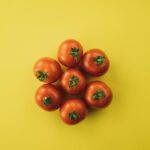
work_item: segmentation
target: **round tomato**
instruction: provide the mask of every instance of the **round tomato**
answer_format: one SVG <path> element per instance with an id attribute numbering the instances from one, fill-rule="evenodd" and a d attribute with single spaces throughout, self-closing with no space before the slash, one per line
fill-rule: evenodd
<path id="1" fill-rule="evenodd" d="M 110 88 L 104 83 L 100 81 L 94 81 L 90 83 L 87 87 L 85 93 L 85 99 L 88 105 L 92 108 L 101 108 L 105 107 L 109 105 L 112 99 L 112 92 Z"/>
<path id="2" fill-rule="evenodd" d="M 71 39 L 64 41 L 60 46 L 58 52 L 58 59 L 62 65 L 63 64 L 64 66 L 71 67 L 75 67 L 80 61 L 83 55 L 83 49 L 81 45 L 78 41 Z"/>
<path id="3" fill-rule="evenodd" d="M 56 60 L 50 58 L 44 57 L 46 58 L 42 58 L 35 63 L 34 68 L 34 73 L 37 78 L 41 81 L 48 83 L 52 83 L 59 79 L 59 78 L 61 74 L 61 68 L 59 64 Z"/>
<path id="4" fill-rule="evenodd" d="M 92 49 L 88 51 L 84 54 L 82 62 L 82 66 L 85 71 L 90 74 L 94 76 L 98 76 L 102 75 L 107 72 L 107 71 L 109 67 L 109 61 L 107 57 L 104 52 L 98 49 Z"/>
<path id="5" fill-rule="evenodd" d="M 65 123 L 70 124 L 72 125 L 77 123 L 84 119 L 86 116 L 88 112 L 87 108 L 85 104 L 82 99 L 74 98 L 68 100 L 61 106 L 60 111 L 60 115 L 62 119 Z"/>
<path id="6" fill-rule="evenodd" d="M 35 96 L 35 99 L 38 105 L 45 110 L 50 111 L 55 110 L 60 107 L 61 103 L 62 103 L 61 99 L 62 99 L 61 93 L 56 86 L 55 86 L 51 84 L 45 84 L 43 85 L 37 89 Z"/>
<path id="7" fill-rule="evenodd" d="M 86 80 L 82 73 L 79 70 L 75 69 L 69 69 L 65 71 L 62 76 L 60 81 L 61 83 L 61 85 L 65 91 L 69 94 L 74 95 L 80 94 L 85 88 L 86 84 Z"/>

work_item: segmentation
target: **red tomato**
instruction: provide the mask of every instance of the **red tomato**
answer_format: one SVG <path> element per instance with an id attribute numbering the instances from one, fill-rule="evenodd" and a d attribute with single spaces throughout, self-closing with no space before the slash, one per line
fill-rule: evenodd
<path id="1" fill-rule="evenodd" d="M 34 73 L 37 78 L 41 81 L 48 83 L 52 83 L 59 79 L 59 78 L 61 74 L 61 68 L 59 64 L 56 60 L 50 58 L 44 57 L 46 58 L 42 58 L 35 63 L 34 68 Z"/>
<path id="2" fill-rule="evenodd" d="M 107 72 L 107 71 L 109 67 L 109 61 L 107 57 L 102 50 L 96 49 L 92 49 L 88 51 L 84 54 L 82 62 L 82 66 L 85 71 L 90 74 L 94 76 L 98 76 L 102 75 Z"/>
<path id="3" fill-rule="evenodd" d="M 62 65 L 63 64 L 64 66 L 71 67 L 75 67 L 80 61 L 83 55 L 83 49 L 81 45 L 78 41 L 71 39 L 69 39 L 65 41 L 60 45 L 58 53 L 58 59 Z"/>
<path id="4" fill-rule="evenodd" d="M 82 99 L 74 98 L 67 100 L 62 106 L 60 109 L 60 115 L 63 121 L 68 124 L 72 125 L 77 123 L 84 119 L 86 116 L 88 112 L 87 108 L 85 104 Z"/>
<path id="5" fill-rule="evenodd" d="M 86 80 L 85 78 L 79 70 L 75 69 L 69 69 L 65 71 L 62 76 L 60 81 L 61 83 L 61 85 L 65 91 L 69 94 L 74 95 L 80 94 L 85 88 L 86 84 Z"/>
<path id="6" fill-rule="evenodd" d="M 112 99 L 112 92 L 110 88 L 104 83 L 100 81 L 94 81 L 90 83 L 87 87 L 85 93 L 85 99 L 88 105 L 92 108 L 101 108 L 105 107 L 109 105 Z"/>
<path id="7" fill-rule="evenodd" d="M 38 105 L 45 110 L 50 111 L 55 110 L 60 107 L 61 103 L 62 103 L 61 99 L 62 99 L 61 93 L 56 86 L 55 86 L 51 84 L 45 84 L 41 86 L 37 89 L 35 96 L 35 99 Z"/>

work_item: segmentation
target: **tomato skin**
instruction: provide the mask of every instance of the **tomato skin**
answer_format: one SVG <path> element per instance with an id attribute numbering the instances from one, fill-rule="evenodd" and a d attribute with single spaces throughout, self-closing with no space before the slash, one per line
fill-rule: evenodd
<path id="1" fill-rule="evenodd" d="M 67 70 L 62 74 L 60 82 L 62 87 L 63 87 L 63 88 L 68 94 L 75 95 L 79 94 L 85 89 L 86 85 L 86 80 L 82 73 L 77 69 L 69 69 Z M 77 82 L 77 84 L 71 87 L 70 87 L 72 79 L 73 79 L 73 83 L 72 81 L 73 84 Z"/>
<path id="2" fill-rule="evenodd" d="M 85 71 L 91 75 L 95 76 L 99 76 L 102 75 L 108 71 L 109 65 L 110 65 L 109 60 L 108 58 L 102 50 L 96 49 L 92 49 L 88 51 L 84 54 L 82 62 L 82 67 Z M 100 59 L 95 59 L 98 58 Z"/>
<path id="3" fill-rule="evenodd" d="M 67 40 L 66 40 L 62 43 L 61 44 L 59 47 L 58 54 L 58 58 L 59 62 L 65 66 L 70 67 L 74 67 L 78 65 L 83 55 L 83 49 L 80 43 L 77 41 L 73 39 L 69 39 Z"/>
<path id="4" fill-rule="evenodd" d="M 60 64 L 55 60 L 51 58 L 45 57 L 40 59 L 35 63 L 34 68 L 34 70 L 33 68 L 35 76 L 41 81 L 47 83 L 52 83 L 56 81 L 60 78 L 61 74 L 62 73 Z"/>
<path id="5" fill-rule="evenodd" d="M 85 118 L 88 112 L 88 110 L 85 103 L 84 103 L 82 99 L 76 98 L 71 98 L 73 99 L 69 99 L 61 106 L 60 111 L 60 115 L 63 121 L 68 124 L 73 125 L 78 123 Z M 71 118 L 71 114 L 74 113 L 75 113 L 74 116 L 75 114 L 74 118 L 73 115 Z"/>
<path id="6" fill-rule="evenodd" d="M 45 84 L 41 86 L 37 89 L 35 96 L 36 103 L 43 109 L 49 111 L 51 111 L 55 110 L 60 107 L 60 106 L 62 102 L 62 95 L 58 88 L 55 86 L 51 84 Z"/>
<path id="7" fill-rule="evenodd" d="M 85 100 L 90 107 L 93 108 L 103 108 L 109 105 L 112 100 L 112 95 L 113 97 L 111 89 L 103 82 L 99 81 L 94 81 L 90 83 L 89 84 L 86 89 L 85 94 L 84 96 Z M 95 94 L 97 93 L 98 95 Z"/>

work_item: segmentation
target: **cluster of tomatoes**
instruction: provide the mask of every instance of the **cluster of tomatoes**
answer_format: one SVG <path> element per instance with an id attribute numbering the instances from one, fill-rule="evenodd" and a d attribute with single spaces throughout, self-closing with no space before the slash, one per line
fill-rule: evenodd
<path id="1" fill-rule="evenodd" d="M 56 110 L 56 109 L 60 108 L 60 115 L 63 121 L 68 124 L 75 124 L 79 122 L 85 118 L 88 113 L 89 108 L 90 109 L 103 108 L 109 105 L 112 99 L 112 94 L 111 90 L 104 82 L 100 81 L 93 81 L 87 84 L 87 75 L 96 76 L 94 77 L 100 76 L 107 72 L 109 66 L 109 62 L 108 58 L 102 50 L 96 49 L 92 49 L 83 54 L 83 49 L 81 45 L 78 41 L 71 39 L 65 41 L 59 46 L 58 55 L 58 59 L 61 64 L 67 67 L 63 72 L 60 65 L 56 60 L 46 57 L 39 60 L 35 63 L 34 68 L 34 73 L 37 78 L 41 81 L 46 83 L 38 88 L 35 95 L 35 99 L 38 105 L 42 108 L 48 111 Z M 55 82 L 58 84 L 53 84 Z"/>

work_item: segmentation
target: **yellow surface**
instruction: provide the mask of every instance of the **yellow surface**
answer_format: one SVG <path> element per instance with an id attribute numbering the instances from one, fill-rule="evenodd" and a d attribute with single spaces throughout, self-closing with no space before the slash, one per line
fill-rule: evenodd
<path id="1" fill-rule="evenodd" d="M 0 86 L 0 150 L 93 150 L 150 150 L 150 54 L 150 1 L 146 0 L 93 0 L 89 1 L 85 0 L 78 0 L 74 1 L 70 0 L 45 0 L 41 1 L 33 0 L 18 0 L 10 1 L 0 0 L 0 75 L 1 79 Z M 32 70 L 34 62 L 41 57 L 46 56 L 50 56 L 56 58 L 58 45 L 67 38 L 75 38 L 81 42 L 85 50 L 96 47 L 104 50 L 110 59 L 111 65 L 109 72 L 99 79 L 104 81 L 112 88 L 114 95 L 112 104 L 106 109 L 93 112 L 81 123 L 75 126 L 69 126 L 65 124 L 60 120 L 58 111 L 50 113 L 42 110 L 35 104 L 34 97 L 35 90 L 41 83 L 35 79 Z"/>

